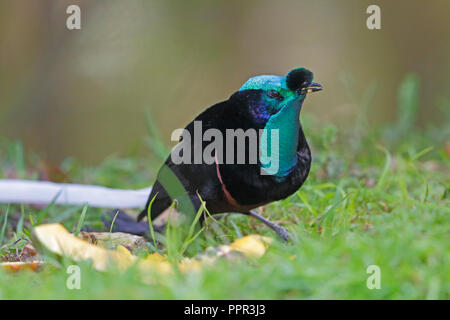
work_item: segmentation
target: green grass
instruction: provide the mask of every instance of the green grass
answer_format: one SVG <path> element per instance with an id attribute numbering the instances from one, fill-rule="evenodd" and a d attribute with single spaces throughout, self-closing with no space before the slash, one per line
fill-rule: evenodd
<path id="1" fill-rule="evenodd" d="M 410 113 L 393 124 L 373 129 L 351 123 L 348 129 L 338 129 L 332 125 L 324 125 L 311 118 L 303 119 L 306 134 L 313 148 L 313 164 L 310 176 L 304 186 L 288 199 L 265 206 L 264 214 L 287 228 L 295 237 L 294 242 L 286 244 L 276 239 L 262 258 L 238 261 L 222 260 L 197 272 L 160 277 L 152 284 L 144 284 L 133 267 L 122 274 L 116 271 L 100 272 L 93 270 L 89 262 L 81 262 L 81 290 L 66 289 L 66 266 L 73 263 L 64 259 L 41 272 L 10 273 L 0 270 L 0 299 L 20 298 L 95 299 L 320 299 L 450 299 L 450 180 L 448 138 L 438 133 L 448 132 L 448 119 L 444 127 L 421 129 L 414 125 L 417 106 L 414 90 L 418 85 L 418 80 L 409 75 L 399 90 L 399 110 Z M 99 219 L 102 210 L 85 207 L 63 207 L 51 205 L 43 209 L 13 205 L 0 205 L 0 257 L 6 258 L 26 245 L 33 224 L 58 221 L 72 231 L 79 231 L 81 225 L 106 231 Z M 210 218 L 204 230 L 198 234 L 188 225 L 184 234 L 176 234 L 177 229 L 169 229 L 170 235 L 164 239 L 169 257 L 176 260 L 182 254 L 193 256 L 211 246 L 227 243 L 240 236 L 254 233 L 275 237 L 273 232 L 257 221 L 241 215 L 229 215 L 215 222 Z M 125 188 L 140 188 L 152 183 L 156 166 L 146 166 L 148 159 L 111 157 L 96 168 L 85 168 L 72 159 L 65 160 L 61 166 L 71 181 Z M 17 171 L 17 177 L 35 179 L 39 177 L 39 159 L 24 152 L 21 143 L 3 140 L 0 144 L 0 176 Z M 378 265 L 381 271 L 381 289 L 368 290 L 366 282 L 369 275 L 366 271 L 370 265 Z M 365 131 L 354 140 L 355 129 L 360 130 L 365 127 Z M 365 115 L 360 115 L 356 120 L 366 119 Z"/>

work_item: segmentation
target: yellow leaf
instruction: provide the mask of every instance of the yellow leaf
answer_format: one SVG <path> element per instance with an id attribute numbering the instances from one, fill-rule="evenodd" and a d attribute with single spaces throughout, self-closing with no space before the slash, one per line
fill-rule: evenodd
<path id="1" fill-rule="evenodd" d="M 95 269 L 105 271 L 111 262 L 115 262 L 120 269 L 124 269 L 128 267 L 136 261 L 137 257 L 132 255 L 127 249 L 122 246 L 118 246 L 118 250 L 114 251 L 103 248 L 89 243 L 71 234 L 61 224 L 46 224 L 35 227 L 32 232 L 32 239 L 37 248 L 43 248 L 55 254 L 66 256 L 75 261 L 91 260 Z"/>
<path id="2" fill-rule="evenodd" d="M 28 270 L 37 271 L 44 265 L 44 261 L 34 261 L 30 262 L 6 262 L 0 263 L 0 268 L 3 268 L 7 270 L 15 272 L 19 271 Z"/>
<path id="3" fill-rule="evenodd" d="M 157 252 L 150 254 L 143 260 L 155 262 L 158 262 L 164 261 L 168 258 L 167 257 L 162 255 Z"/>
<path id="4" fill-rule="evenodd" d="M 76 237 L 70 233 L 61 224 L 48 224 L 35 227 L 32 232 L 33 243 L 37 249 L 44 249 L 56 254 L 66 256 L 75 261 L 91 260 L 95 269 L 102 271 L 106 270 L 111 264 L 116 265 L 120 270 L 124 270 L 137 262 L 139 271 L 143 276 L 145 281 L 151 282 L 155 280 L 151 272 L 154 271 L 161 274 L 168 274 L 173 272 L 172 264 L 167 260 L 167 256 L 156 253 L 149 254 L 146 258 L 140 260 L 128 250 L 125 246 L 118 244 L 115 250 L 109 250 Z M 200 258 L 184 258 L 178 263 L 178 267 L 181 272 L 199 271 L 203 265 L 213 263 L 218 257 L 230 255 L 233 252 L 240 252 L 247 256 L 254 257 L 260 257 L 266 252 L 266 247 L 273 239 L 256 235 L 249 235 L 236 240 L 230 245 L 223 245 L 215 249 L 211 248 L 209 249 L 215 253 L 214 257 L 207 253 L 200 255 Z M 119 235 L 121 239 L 123 235 Z"/>
<path id="5" fill-rule="evenodd" d="M 266 245 L 272 243 L 273 239 L 257 235 L 249 235 L 235 240 L 230 246 L 233 250 L 241 252 L 245 254 L 246 256 L 259 258 L 265 253 L 266 249 Z"/>
<path id="6" fill-rule="evenodd" d="M 201 269 L 202 265 L 202 264 L 199 260 L 193 259 L 185 258 L 181 260 L 181 261 L 178 265 L 178 267 L 181 272 L 198 271 Z"/>
<path id="7" fill-rule="evenodd" d="M 170 273 L 172 272 L 172 268 L 171 264 L 167 261 L 166 257 L 161 255 L 158 253 L 153 253 L 138 262 L 138 267 L 139 269 L 144 275 L 150 271 L 154 270 L 161 273 L 165 274 Z"/>

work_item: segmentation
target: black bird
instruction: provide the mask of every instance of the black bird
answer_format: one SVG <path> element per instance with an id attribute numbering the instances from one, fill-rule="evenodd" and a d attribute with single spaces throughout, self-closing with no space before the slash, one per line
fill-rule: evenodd
<path id="1" fill-rule="evenodd" d="M 201 205 L 200 196 L 211 214 L 224 213 L 242 213 L 255 217 L 277 232 L 285 241 L 291 236 L 284 228 L 255 213 L 252 209 L 283 199 L 297 191 L 305 181 L 310 171 L 311 153 L 303 132 L 299 117 L 306 94 L 321 90 L 323 86 L 313 82 L 313 73 L 304 68 L 298 68 L 291 71 L 285 76 L 262 75 L 251 78 L 227 100 L 214 105 L 204 111 L 188 124 L 181 135 L 180 142 L 174 149 L 159 172 L 148 199 L 146 207 L 138 217 L 138 221 L 147 216 L 148 207 L 151 202 L 151 219 L 153 220 L 171 206 L 176 198 L 179 211 L 191 209 L 195 214 Z M 210 158 L 196 163 L 196 156 L 204 154 L 211 142 L 204 140 L 196 144 L 195 135 L 199 133 L 198 124 L 201 124 L 201 137 L 209 129 L 216 129 L 209 131 L 227 137 L 227 132 L 233 132 L 245 138 L 244 149 L 239 149 L 239 143 L 223 143 L 223 148 L 216 148 Z M 175 164 L 173 158 L 175 154 L 187 161 Z M 214 139 L 210 137 L 211 141 L 218 142 L 215 134 Z M 251 132 L 257 132 L 256 140 L 250 140 L 256 136 Z M 265 137 L 261 130 L 267 130 Z M 255 157 L 255 142 L 257 152 Z M 244 162 L 241 154 L 245 156 Z"/>

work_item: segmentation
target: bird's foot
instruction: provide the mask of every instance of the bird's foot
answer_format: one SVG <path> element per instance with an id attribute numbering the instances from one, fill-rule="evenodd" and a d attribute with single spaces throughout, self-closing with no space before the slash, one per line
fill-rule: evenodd
<path id="1" fill-rule="evenodd" d="M 265 224 L 277 233 L 284 241 L 288 241 L 292 239 L 293 238 L 291 234 L 284 228 L 273 222 L 267 219 L 262 216 L 251 210 L 247 213 L 251 216 L 259 220 Z"/>
<path id="2" fill-rule="evenodd" d="M 280 226 L 276 225 L 279 227 L 273 230 L 285 241 L 288 241 L 292 239 L 292 235 L 284 228 Z"/>

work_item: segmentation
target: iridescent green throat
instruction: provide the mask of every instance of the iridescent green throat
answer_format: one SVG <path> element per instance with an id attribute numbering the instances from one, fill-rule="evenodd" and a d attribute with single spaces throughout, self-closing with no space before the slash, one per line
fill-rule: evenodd
<path id="1" fill-rule="evenodd" d="M 266 134 L 261 135 L 260 146 L 260 158 L 261 165 L 266 174 L 272 175 L 281 180 L 290 173 L 297 163 L 297 151 L 299 140 L 299 133 L 300 127 L 299 117 L 302 104 L 305 98 L 305 94 L 299 94 L 297 90 L 290 90 L 287 85 L 285 77 L 269 75 L 263 75 L 251 78 L 242 86 L 240 90 L 258 89 L 263 91 L 262 100 L 259 108 L 256 109 L 256 117 L 268 118 L 265 128 Z M 278 148 L 272 145 L 276 136 L 274 130 L 278 130 Z M 275 91 L 278 93 L 278 97 L 270 94 Z"/>
<path id="2" fill-rule="evenodd" d="M 268 155 L 261 153 L 260 158 L 263 168 L 269 167 L 271 165 L 266 163 L 269 161 L 268 156 L 274 161 L 278 161 L 278 169 L 268 173 L 272 174 L 278 178 L 282 178 L 288 175 L 297 163 L 297 151 L 299 136 L 300 124 L 299 119 L 301 104 L 298 104 L 285 106 L 281 111 L 271 117 L 268 121 L 265 127 L 267 131 L 267 136 L 262 136 L 260 146 L 262 150 L 267 150 Z M 278 156 L 270 153 L 276 152 L 276 148 L 273 148 L 272 143 L 276 142 L 271 140 L 272 129 L 278 130 Z"/>

